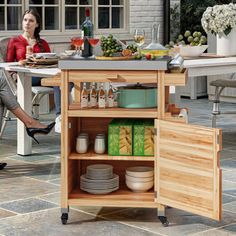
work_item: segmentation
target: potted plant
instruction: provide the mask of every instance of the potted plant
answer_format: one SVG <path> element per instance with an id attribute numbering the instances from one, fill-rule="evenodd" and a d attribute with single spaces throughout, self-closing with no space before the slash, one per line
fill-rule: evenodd
<path id="1" fill-rule="evenodd" d="M 236 38 L 236 4 L 230 3 L 231 4 L 216 5 L 212 7 L 208 7 L 203 14 L 201 20 L 202 26 L 206 33 L 210 33 L 216 35 L 217 37 L 217 54 L 227 56 L 236 55 L 236 44 L 235 46 Z"/>

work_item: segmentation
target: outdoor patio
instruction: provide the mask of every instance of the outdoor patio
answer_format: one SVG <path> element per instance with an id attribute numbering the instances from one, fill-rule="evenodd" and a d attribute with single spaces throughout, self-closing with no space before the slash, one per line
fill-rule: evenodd
<path id="1" fill-rule="evenodd" d="M 25 235 L 23 236 L 42 235 L 95 235 L 99 236 L 114 235 L 120 236 L 135 235 L 215 235 L 236 235 L 236 144 L 236 115 L 224 115 L 217 123 L 223 130 L 223 150 L 221 153 L 221 165 L 223 172 L 223 216 L 221 222 L 215 221 L 186 212 L 181 211 L 173 208 L 167 208 L 166 213 L 170 223 L 168 227 L 163 227 L 157 217 L 156 209 L 134 208 L 111 208 L 89 207 L 71 207 L 70 210 L 68 224 L 62 226 L 60 218 L 61 214 L 60 209 L 60 136 L 52 132 L 49 136 L 39 136 L 39 145 L 33 143 L 33 155 L 29 156 L 20 156 L 16 155 L 16 121 L 9 122 L 2 140 L 1 139 L 0 161 L 6 161 L 8 165 L 5 170 L 0 171 L 0 235 Z M 205 99 L 194 100 L 182 99 L 178 107 L 186 107 L 190 108 L 189 117 L 189 122 L 207 126 L 211 126 L 211 107 L 212 103 Z M 45 115 L 41 116 L 43 121 L 47 122 L 54 119 L 54 111 L 49 115 Z M 224 103 L 223 108 L 229 110 L 235 110 L 236 104 Z"/>

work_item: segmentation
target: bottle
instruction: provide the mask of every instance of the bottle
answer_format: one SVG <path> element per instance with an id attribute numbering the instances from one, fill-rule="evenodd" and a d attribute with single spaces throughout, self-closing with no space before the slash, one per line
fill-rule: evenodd
<path id="1" fill-rule="evenodd" d="M 114 107 L 114 95 L 112 85 L 110 85 L 108 92 L 108 107 Z"/>
<path id="2" fill-rule="evenodd" d="M 90 107 L 96 107 L 97 105 L 97 92 L 95 87 L 95 83 L 92 83 L 92 86 L 90 92 Z"/>
<path id="3" fill-rule="evenodd" d="M 105 102 L 106 104 L 105 99 L 105 93 L 103 85 L 103 84 L 102 82 L 99 89 L 98 100 L 98 107 L 101 108 L 105 108 Z"/>
<path id="4" fill-rule="evenodd" d="M 81 94 L 81 108 L 87 108 L 88 106 L 88 92 L 86 88 L 86 83 L 83 83 L 83 88 Z"/>
<path id="5" fill-rule="evenodd" d="M 82 57 L 89 57 L 93 55 L 92 48 L 92 47 L 89 43 L 88 38 L 87 40 L 86 36 L 93 36 L 93 25 L 89 18 L 90 16 L 90 9 L 88 8 L 86 8 L 85 11 L 86 18 L 84 22 L 82 23 L 81 27 L 82 33 L 82 37 L 84 37 L 84 44 L 82 50 Z"/>

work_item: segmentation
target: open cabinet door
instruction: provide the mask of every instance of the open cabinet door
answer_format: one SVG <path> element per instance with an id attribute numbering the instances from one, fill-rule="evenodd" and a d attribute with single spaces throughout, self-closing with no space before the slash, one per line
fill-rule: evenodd
<path id="1" fill-rule="evenodd" d="M 220 129 L 210 128 L 187 124 L 183 124 L 160 120 L 156 120 L 155 125 L 157 129 L 156 143 L 157 159 L 156 189 L 157 193 L 157 202 L 161 204 L 166 205 L 193 213 L 197 214 L 217 220 L 221 220 L 222 202 L 222 178 L 219 157 L 219 151 L 221 150 L 222 134 Z"/>

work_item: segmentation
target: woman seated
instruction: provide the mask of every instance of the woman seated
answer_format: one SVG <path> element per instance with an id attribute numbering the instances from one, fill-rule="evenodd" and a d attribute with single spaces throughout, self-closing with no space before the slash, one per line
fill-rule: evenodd
<path id="1" fill-rule="evenodd" d="M 41 28 L 41 19 L 36 9 L 31 9 L 24 12 L 22 22 L 23 34 L 20 35 L 16 37 L 11 38 L 9 41 L 7 49 L 7 54 L 6 61 L 9 62 L 20 61 L 26 59 L 26 48 L 27 46 L 31 46 L 33 50 L 33 53 L 35 53 L 50 52 L 50 48 L 46 40 L 42 39 L 41 38 L 39 32 L 40 34 Z M 32 77 L 32 86 L 40 86 L 41 84 L 41 78 L 39 77 Z"/>
<path id="2" fill-rule="evenodd" d="M 23 33 L 20 35 L 9 40 L 7 51 L 7 56 L 6 61 L 9 62 L 20 61 L 26 59 L 26 47 L 31 45 L 34 53 L 50 52 L 50 48 L 46 40 L 41 39 L 40 35 L 41 27 L 41 18 L 39 14 L 36 9 L 33 8 L 24 12 L 22 23 Z M 56 114 L 57 117 L 60 113 L 61 109 L 61 96 L 59 87 L 54 87 L 54 99 Z M 41 77 L 32 77 L 32 86 L 41 86 Z"/>
<path id="3" fill-rule="evenodd" d="M 36 120 L 31 117 L 26 113 L 24 111 L 17 102 L 16 98 L 12 93 L 9 87 L 8 86 L 6 81 L 4 77 L 0 76 L 0 127 L 1 127 L 3 112 L 4 106 L 6 106 L 8 110 L 9 110 L 18 118 L 23 122 L 26 128 L 27 134 L 31 137 L 38 143 L 39 143 L 35 137 L 33 137 L 37 134 L 47 134 L 51 131 L 55 124 L 55 122 L 52 123 L 48 125 L 45 125 Z M 6 165 L 6 163 L 0 163 L 0 170 L 4 168 Z"/>

